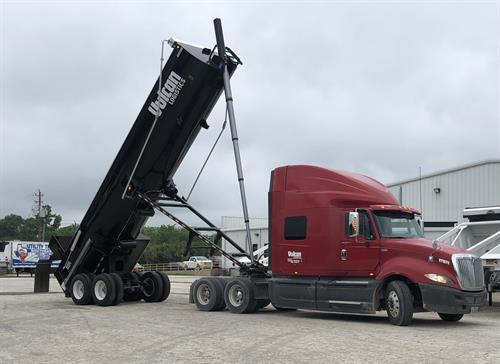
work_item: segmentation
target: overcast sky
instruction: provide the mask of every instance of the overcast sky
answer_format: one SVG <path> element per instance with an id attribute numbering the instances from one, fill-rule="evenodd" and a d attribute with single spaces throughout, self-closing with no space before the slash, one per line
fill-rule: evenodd
<path id="1" fill-rule="evenodd" d="M 301 3 L 295 2 L 86 2 L 1 2 L 0 218 L 11 212 L 27 217 L 31 212 L 34 191 L 41 188 L 46 202 L 62 215 L 65 224 L 81 220 L 158 75 L 161 40 L 172 37 L 208 47 L 214 44 L 212 18 L 222 18 L 226 42 L 245 63 L 231 79 L 251 216 L 267 216 L 267 195 L 270 171 L 277 166 L 289 164 L 313 164 L 367 174 L 385 183 L 416 176 L 420 165 L 424 173 L 489 158 L 500 158 L 500 55 L 500 1 L 358 1 Z M 218 223 L 221 215 L 242 215 L 229 130 L 227 129 L 190 201 Z M 183 195 L 187 193 L 219 130 L 224 116 L 224 104 L 222 98 L 209 118 L 210 130 L 202 131 L 174 180 Z M 150 224 L 167 222 L 155 217 Z"/>

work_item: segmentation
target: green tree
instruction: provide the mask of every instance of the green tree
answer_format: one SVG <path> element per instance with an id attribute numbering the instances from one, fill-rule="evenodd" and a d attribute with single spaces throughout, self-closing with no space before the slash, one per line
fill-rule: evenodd
<path id="1" fill-rule="evenodd" d="M 9 214 L 2 219 L 0 219 L 0 239 L 5 240 L 9 240 L 18 239 L 21 233 L 23 228 L 24 220 L 21 216 L 13 214 Z"/>
<path id="2" fill-rule="evenodd" d="M 162 225 L 158 227 L 145 227 L 142 229 L 142 233 L 151 239 L 146 249 L 140 259 L 140 263 L 166 263 L 170 262 L 181 261 L 185 259 L 183 255 L 185 250 L 189 234 L 185 229 L 172 225 Z M 210 249 L 202 242 L 196 239 L 193 242 L 191 251 L 193 255 L 209 255 Z"/>
<path id="3" fill-rule="evenodd" d="M 43 208 L 45 212 L 45 216 L 46 217 L 42 218 L 45 229 L 44 239 L 45 241 L 49 241 L 51 236 L 55 234 L 55 233 L 59 228 L 61 224 L 62 219 L 61 215 L 52 213 L 52 209 L 51 206 L 46 204 L 47 205 L 43 205 Z"/>
<path id="4" fill-rule="evenodd" d="M 42 240 L 39 235 L 40 229 L 40 224 L 43 223 L 45 227 L 45 241 L 49 240 L 52 234 L 56 232 L 60 226 L 62 218 L 59 214 L 53 213 L 50 205 L 45 205 L 43 206 L 45 213 L 45 218 L 32 217 L 24 218 L 15 214 L 6 215 L 3 219 L 0 219 L 0 239 L 3 240 L 33 240 L 31 241 Z"/>

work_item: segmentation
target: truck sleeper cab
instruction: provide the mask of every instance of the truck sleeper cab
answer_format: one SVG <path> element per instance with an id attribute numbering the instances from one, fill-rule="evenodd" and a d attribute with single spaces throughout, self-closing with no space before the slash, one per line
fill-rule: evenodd
<path id="1" fill-rule="evenodd" d="M 424 238 L 419 222 L 420 215 L 417 210 L 400 206 L 386 187 L 373 179 L 362 175 L 312 166 L 297 165 L 276 168 L 272 173 L 269 197 L 269 273 L 267 277 L 252 276 L 238 278 L 239 289 L 228 290 L 227 285 L 234 286 L 235 279 L 221 280 L 226 286 L 224 293 L 227 307 L 235 313 L 234 304 L 256 301 L 256 307 L 270 302 L 279 309 L 301 309 L 372 314 L 379 310 L 387 310 L 390 323 L 408 326 L 415 311 L 435 311 L 445 321 L 459 321 L 463 315 L 486 304 L 486 298 L 481 261 L 463 250 L 444 244 L 437 245 Z M 192 286 L 192 301 L 201 308 L 196 296 L 197 281 Z M 246 312 L 253 312 L 251 306 Z M 245 298 L 245 293 L 253 297 Z"/>

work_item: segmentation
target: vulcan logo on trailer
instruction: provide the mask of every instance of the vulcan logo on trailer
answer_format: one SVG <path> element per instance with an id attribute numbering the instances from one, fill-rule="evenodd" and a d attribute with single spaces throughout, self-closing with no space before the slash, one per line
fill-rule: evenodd
<path id="1" fill-rule="evenodd" d="M 148 111 L 152 113 L 155 116 L 161 116 L 162 112 L 168 104 L 173 105 L 175 102 L 181 90 L 185 83 L 185 79 L 184 79 L 176 73 L 173 70 L 168 77 L 161 90 L 157 92 L 158 98 L 149 105 Z"/>

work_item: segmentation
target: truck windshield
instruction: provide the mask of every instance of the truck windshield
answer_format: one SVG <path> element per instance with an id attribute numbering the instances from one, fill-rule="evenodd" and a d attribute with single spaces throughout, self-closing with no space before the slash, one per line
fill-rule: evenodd
<path id="1" fill-rule="evenodd" d="M 399 211 L 376 211 L 374 212 L 381 237 L 389 238 L 397 238 L 402 239 L 416 237 L 424 237 L 422 230 L 413 213 L 407 213 Z"/>

